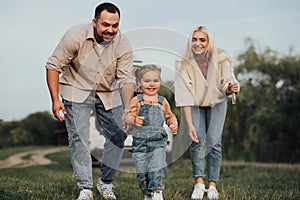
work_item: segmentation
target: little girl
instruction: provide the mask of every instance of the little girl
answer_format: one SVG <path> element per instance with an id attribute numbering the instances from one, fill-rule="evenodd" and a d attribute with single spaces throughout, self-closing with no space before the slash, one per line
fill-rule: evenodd
<path id="1" fill-rule="evenodd" d="M 163 97 L 157 94 L 160 88 L 160 76 L 161 70 L 154 65 L 145 65 L 136 71 L 137 78 L 137 82 L 143 94 L 139 94 L 131 99 L 130 106 L 125 117 L 125 122 L 133 127 L 132 128 L 131 132 L 133 136 L 132 151 L 132 155 L 137 171 L 137 178 L 139 183 L 139 187 L 144 195 L 146 200 L 163 200 L 162 190 L 164 190 L 164 182 L 166 167 L 166 148 L 167 134 L 163 126 L 165 122 L 169 127 L 172 133 L 176 134 L 178 129 L 178 125 L 176 117 L 171 110 L 168 101 Z"/>

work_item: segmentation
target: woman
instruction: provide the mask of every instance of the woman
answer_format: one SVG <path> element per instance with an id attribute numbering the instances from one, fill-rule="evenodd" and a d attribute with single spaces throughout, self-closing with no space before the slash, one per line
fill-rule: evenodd
<path id="1" fill-rule="evenodd" d="M 227 96 L 233 93 L 238 93 L 239 89 L 239 83 L 230 83 L 230 65 L 224 51 L 216 48 L 211 35 L 205 26 L 200 26 L 192 32 L 191 38 L 188 41 L 185 58 L 181 61 L 176 62 L 177 74 L 175 84 L 175 95 L 176 105 L 182 108 L 182 119 L 181 130 L 187 133 L 192 141 L 190 147 L 190 155 L 192 163 L 193 176 L 196 183 L 191 198 L 194 199 L 202 199 L 206 191 L 208 199 L 218 199 L 218 192 L 216 188 L 219 178 L 221 162 L 221 142 L 223 127 L 225 119 L 227 106 Z M 204 184 L 205 166 L 206 161 L 208 188 L 207 191 Z"/>

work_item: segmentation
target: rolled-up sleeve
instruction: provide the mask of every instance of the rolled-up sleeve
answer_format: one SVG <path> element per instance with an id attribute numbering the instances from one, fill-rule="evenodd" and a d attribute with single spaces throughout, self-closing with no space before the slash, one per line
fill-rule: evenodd
<path id="1" fill-rule="evenodd" d="M 60 41 L 52 54 L 48 59 L 45 65 L 46 69 L 55 70 L 61 73 L 64 71 L 64 67 L 68 66 L 73 58 L 76 51 L 76 47 L 78 44 L 78 42 L 74 41 L 73 36 L 74 36 L 73 31 L 74 28 L 70 28 L 64 35 Z"/>
<path id="2" fill-rule="evenodd" d="M 172 123 L 174 125 L 178 125 L 178 122 L 176 117 L 171 110 L 170 106 L 167 100 L 165 98 L 163 104 L 163 108 L 165 115 L 166 123 L 169 127 Z"/>

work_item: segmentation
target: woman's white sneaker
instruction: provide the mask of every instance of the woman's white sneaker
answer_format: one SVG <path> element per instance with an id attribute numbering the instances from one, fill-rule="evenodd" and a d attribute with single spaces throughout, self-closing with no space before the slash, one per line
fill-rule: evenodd
<path id="1" fill-rule="evenodd" d="M 191 199 L 196 200 L 203 199 L 204 194 L 206 190 L 205 189 L 205 185 L 202 183 L 199 183 L 195 184 L 193 192 L 191 196 Z"/>
<path id="2" fill-rule="evenodd" d="M 208 190 L 207 191 L 207 198 L 210 200 L 215 200 L 219 199 L 219 195 L 217 190 L 216 187 L 213 186 L 209 186 Z"/>

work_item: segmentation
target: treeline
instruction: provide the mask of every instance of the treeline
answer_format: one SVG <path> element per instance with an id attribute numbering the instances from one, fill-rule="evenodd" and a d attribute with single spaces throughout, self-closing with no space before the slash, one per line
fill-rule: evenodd
<path id="1" fill-rule="evenodd" d="M 235 105 L 228 104 L 228 112 L 224 129 L 223 142 L 223 151 L 226 159 L 267 162 L 283 162 L 294 163 L 300 161 L 300 83 L 300 55 L 292 55 L 292 48 L 288 55 L 281 55 L 267 48 L 264 52 L 258 53 L 257 47 L 250 38 L 247 42 L 248 49 L 238 57 L 239 66 L 235 69 L 241 84 L 241 90 L 238 96 L 238 103 Z"/>
<path id="2" fill-rule="evenodd" d="M 277 162 L 300 163 L 300 108 L 299 104 L 300 96 L 300 55 L 292 55 L 292 51 L 287 55 L 281 55 L 268 48 L 262 52 L 258 52 L 257 47 L 250 38 L 247 44 L 246 51 L 238 56 L 235 62 L 235 73 L 241 85 L 241 90 L 237 98 L 237 104 L 233 105 L 228 100 L 228 110 L 223 137 L 223 155 L 225 160 L 237 160 L 267 162 Z M 64 124 L 59 122 L 53 118 L 51 113 L 45 112 L 39 112 L 30 115 L 20 121 L 6 122 L 0 119 L 0 131 L 1 137 L 0 144 L 0 148 L 25 145 L 54 145 L 66 143 L 66 134 Z M 168 99 L 176 115 L 180 120 L 180 112 L 178 108 L 175 108 L 174 95 L 168 88 L 173 82 L 164 83 L 164 86 L 159 93 Z"/>
<path id="3" fill-rule="evenodd" d="M 0 144 L 0 148 L 13 147 L 17 146 L 38 145 L 51 145 L 66 144 L 66 135 L 65 124 L 54 119 L 50 113 L 45 111 L 46 112 L 39 112 L 31 114 L 22 120 L 18 121 L 14 121 L 8 122 L 0 120 L 0 133 L 1 137 Z"/>

